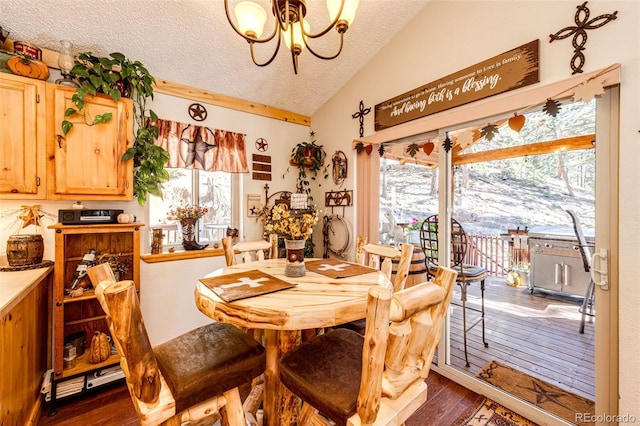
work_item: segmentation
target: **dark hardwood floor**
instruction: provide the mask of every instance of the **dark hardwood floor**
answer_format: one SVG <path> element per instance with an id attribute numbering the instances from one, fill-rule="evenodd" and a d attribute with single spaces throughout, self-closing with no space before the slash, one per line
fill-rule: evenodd
<path id="1" fill-rule="evenodd" d="M 57 404 L 57 413 L 52 416 L 48 416 L 48 411 L 43 414 L 38 425 L 43 426 L 57 425 L 62 426 L 131 426 L 140 424 L 132 404 L 126 385 L 121 383 L 109 385 L 79 398 L 70 398 Z M 485 398 L 432 371 L 427 379 L 428 389 L 428 400 L 406 423 L 407 426 L 441 426 L 450 425 L 470 408 L 479 406 Z"/>

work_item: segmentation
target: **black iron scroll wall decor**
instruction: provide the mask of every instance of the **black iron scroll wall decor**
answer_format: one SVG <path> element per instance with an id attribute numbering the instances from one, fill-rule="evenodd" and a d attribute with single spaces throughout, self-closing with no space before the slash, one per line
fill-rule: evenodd
<path id="1" fill-rule="evenodd" d="M 361 100 L 359 104 L 359 111 L 355 113 L 351 114 L 353 119 L 358 118 L 359 120 L 359 136 L 363 138 L 364 130 L 364 116 L 370 113 L 371 109 L 370 107 L 366 108 L 365 109 L 364 104 L 362 100 Z"/>
<path id="2" fill-rule="evenodd" d="M 604 14 L 589 20 L 590 12 L 586 5 L 586 1 L 577 7 L 577 11 L 574 19 L 577 26 L 567 27 L 562 29 L 554 34 L 550 34 L 550 43 L 556 40 L 564 39 L 573 35 L 572 43 L 574 50 L 574 54 L 571 60 L 570 65 L 573 71 L 572 74 L 583 73 L 582 68 L 585 63 L 585 57 L 582 51 L 586 49 L 585 47 L 587 40 L 587 34 L 586 30 L 589 30 L 601 27 L 613 20 L 617 19 L 617 10 L 610 14 Z"/>
<path id="3" fill-rule="evenodd" d="M 196 121 L 200 122 L 205 120 L 208 114 L 206 108 L 202 105 L 198 103 L 193 103 L 188 107 L 188 111 L 191 118 Z"/>

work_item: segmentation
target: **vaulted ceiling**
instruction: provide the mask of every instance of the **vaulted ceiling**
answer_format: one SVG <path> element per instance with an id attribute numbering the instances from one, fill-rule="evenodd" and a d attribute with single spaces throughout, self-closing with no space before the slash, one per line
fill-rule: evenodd
<path id="1" fill-rule="evenodd" d="M 61 39 L 72 41 L 76 53 L 89 51 L 101 56 L 118 51 L 131 59 L 141 61 L 156 78 L 212 92 L 311 116 L 341 88 L 425 6 L 429 0 L 361 0 L 354 22 L 345 35 L 345 44 L 340 57 L 329 61 L 321 60 L 304 51 L 300 57 L 298 75 L 294 74 L 290 55 L 283 45 L 274 62 L 267 67 L 257 67 L 251 60 L 247 42 L 235 34 L 226 20 L 223 0 L 0 0 L 0 27 L 10 32 L 9 38 L 52 50 L 59 50 Z M 314 33 L 330 21 L 324 0 L 307 0 L 308 14 Z M 332 30 L 314 44 L 314 50 L 328 54 L 334 53 L 339 39 L 337 32 Z M 274 46 L 258 46 L 257 55 L 263 59 L 270 57 Z M 270 10 L 267 0 L 253 0 L 263 4 L 266 10 Z"/>

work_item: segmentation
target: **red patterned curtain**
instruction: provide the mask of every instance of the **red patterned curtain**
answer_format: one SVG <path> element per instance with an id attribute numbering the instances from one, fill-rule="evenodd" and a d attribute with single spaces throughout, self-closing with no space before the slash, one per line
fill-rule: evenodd
<path id="1" fill-rule="evenodd" d="M 155 143 L 169 152 L 170 159 L 165 167 L 175 168 L 198 169 L 208 171 L 222 171 L 234 173 L 249 173 L 246 156 L 245 135 L 218 129 L 212 129 L 202 126 L 160 119 L 156 122 L 159 132 Z"/>

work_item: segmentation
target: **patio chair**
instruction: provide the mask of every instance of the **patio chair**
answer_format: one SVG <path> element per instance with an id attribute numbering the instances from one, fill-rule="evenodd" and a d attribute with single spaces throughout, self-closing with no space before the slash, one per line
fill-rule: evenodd
<path id="1" fill-rule="evenodd" d="M 345 328 L 328 332 L 298 346 L 283 355 L 279 362 L 279 370 L 282 383 L 303 401 L 298 425 L 358 425 L 362 424 L 381 425 L 401 425 L 427 400 L 427 386 L 425 382 L 430 370 L 432 359 L 441 336 L 444 320 L 450 301 L 457 272 L 440 266 L 433 282 L 427 282 L 393 293 L 381 287 L 374 287 L 369 290 L 366 316 L 367 328 L 364 336 Z"/>
<path id="2" fill-rule="evenodd" d="M 458 272 L 457 283 L 460 287 L 461 293 L 463 340 L 466 367 L 470 367 L 467 346 L 467 333 L 480 322 L 482 326 L 482 339 L 484 346 L 489 347 L 485 335 L 485 303 L 484 298 L 485 288 L 486 268 L 467 263 L 465 263 L 469 242 L 466 233 L 460 223 L 452 218 L 451 225 L 451 252 L 450 267 Z M 438 240 L 439 228 L 438 215 L 432 215 L 423 222 L 420 233 L 421 246 L 426 256 L 428 275 L 434 276 L 438 267 Z M 481 308 L 479 309 L 467 306 L 467 287 L 474 282 L 480 282 L 481 298 Z M 481 314 L 479 319 L 467 327 L 466 309 L 478 312 Z"/>
<path id="3" fill-rule="evenodd" d="M 595 295 L 595 287 L 593 279 L 590 274 L 591 268 L 592 251 L 594 244 L 588 243 L 584 235 L 579 218 L 575 212 L 569 209 L 566 210 L 572 220 L 574 230 L 583 262 L 585 271 L 589 273 L 589 281 L 583 301 L 578 311 L 582 314 L 579 330 L 579 334 L 584 334 L 586 316 L 590 316 L 590 321 L 594 317 Z"/>

